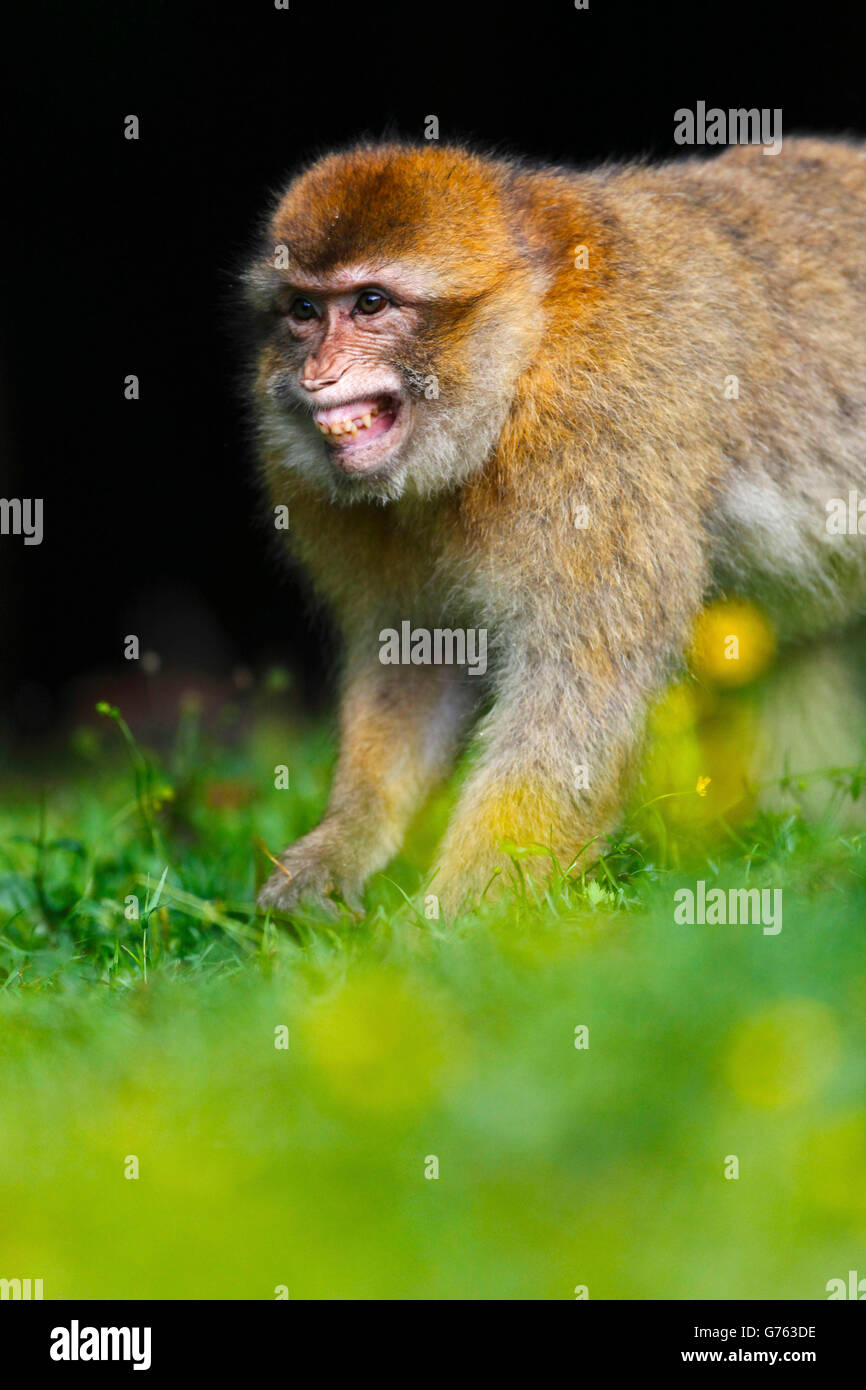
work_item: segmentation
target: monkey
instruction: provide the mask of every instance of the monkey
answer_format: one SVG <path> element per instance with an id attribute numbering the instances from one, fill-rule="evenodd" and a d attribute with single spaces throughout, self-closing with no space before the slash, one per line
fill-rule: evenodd
<path id="1" fill-rule="evenodd" d="M 567 874 L 591 864 L 618 823 L 634 780 L 648 708 L 682 668 L 695 620 L 714 593 L 742 595 L 761 605 L 783 639 L 843 623 L 866 606 L 866 537 L 827 533 L 828 506 L 866 484 L 866 151 L 852 142 L 801 137 L 768 160 L 759 148 L 734 147 L 715 157 L 601 165 L 586 172 L 476 151 L 471 146 L 369 141 L 315 160 L 292 180 L 272 211 L 243 283 L 252 336 L 248 390 L 263 483 L 272 505 L 289 507 L 288 545 L 336 624 L 343 649 L 340 744 L 330 797 L 321 823 L 284 852 L 258 895 L 261 907 L 289 911 L 302 900 L 361 907 L 364 884 L 394 856 L 420 803 L 468 748 L 468 769 L 429 885 L 449 918 L 514 885 L 517 871 L 543 885 L 556 865 Z M 491 653 L 486 674 L 422 655 L 384 662 L 384 634 L 483 630 Z"/>

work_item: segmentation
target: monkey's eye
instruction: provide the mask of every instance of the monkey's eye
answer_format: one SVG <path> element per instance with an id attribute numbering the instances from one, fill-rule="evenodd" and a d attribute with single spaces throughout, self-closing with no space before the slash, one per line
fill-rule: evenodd
<path id="1" fill-rule="evenodd" d="M 369 290 L 361 293 L 356 302 L 356 308 L 362 313 L 366 315 L 370 315 L 378 313 L 386 306 L 387 302 L 385 296 L 374 290 Z"/>
<path id="2" fill-rule="evenodd" d="M 291 302 L 288 311 L 291 317 L 303 321 L 309 320 L 317 317 L 317 311 L 315 305 L 307 298 L 300 296 L 296 296 Z"/>

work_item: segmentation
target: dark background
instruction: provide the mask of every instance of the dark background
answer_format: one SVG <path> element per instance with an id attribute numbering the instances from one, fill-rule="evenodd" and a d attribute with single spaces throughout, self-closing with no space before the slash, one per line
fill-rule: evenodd
<path id="1" fill-rule="evenodd" d="M 674 157 L 673 112 L 702 98 L 708 105 L 782 108 L 784 133 L 864 131 L 863 31 L 855 7 L 821 6 L 630 4 L 600 0 L 577 12 L 571 0 L 525 4 L 338 4 L 293 0 L 287 13 L 262 0 L 221 8 L 172 0 L 91 2 L 75 6 L 41 5 L 4 21 L 3 313 L 0 328 L 0 496 L 45 498 L 43 545 L 0 536 L 0 737 L 44 740 L 106 683 L 127 679 L 122 637 L 134 631 L 161 658 L 162 674 L 194 672 L 237 684 L 277 660 L 291 668 L 299 701 L 316 701 L 323 687 L 328 641 L 311 621 L 296 581 L 276 563 L 257 501 L 253 459 L 239 397 L 240 354 L 229 308 L 234 283 L 261 211 L 295 165 L 317 150 L 368 133 L 420 137 L 427 114 L 439 116 L 441 140 L 465 137 L 545 158 L 576 162 L 634 153 Z M 122 383 L 129 372 L 141 377 L 141 400 L 125 402 Z M 132 112 L 142 121 L 139 142 L 123 139 L 123 119 Z"/>

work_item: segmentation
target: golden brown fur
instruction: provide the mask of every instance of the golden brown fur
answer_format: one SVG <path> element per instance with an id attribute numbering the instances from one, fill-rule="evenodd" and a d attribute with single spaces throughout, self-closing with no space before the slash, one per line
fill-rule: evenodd
<path id="1" fill-rule="evenodd" d="M 261 900 L 288 908 L 299 896 L 357 892 L 394 852 L 420 799 L 450 768 L 477 708 L 476 683 L 454 668 L 380 665 L 379 630 L 401 624 L 488 629 L 493 705 L 477 733 L 479 751 L 441 850 L 434 886 L 449 911 L 480 894 L 496 869 L 511 873 L 501 842 L 546 846 L 567 867 L 589 842 L 615 826 L 647 705 L 682 659 L 694 618 L 715 585 L 751 594 L 787 629 L 817 628 L 862 608 L 866 594 L 866 537 L 827 537 L 826 503 L 866 484 L 866 154 L 844 143 L 790 139 L 776 159 L 746 147 L 714 159 L 577 172 L 526 166 L 444 147 L 370 146 L 326 158 L 294 182 L 277 208 L 248 284 L 261 331 L 255 386 L 263 462 L 272 499 L 290 505 L 290 541 L 346 635 L 341 751 L 331 801 L 321 826 L 287 852 Z M 414 431 L 385 468 L 360 477 L 337 475 L 297 393 L 300 348 L 268 311 L 276 286 L 306 277 L 305 284 L 354 264 L 403 267 L 418 289 L 387 358 L 412 400 Z M 274 271 L 272 250 L 286 245 L 291 268 Z M 427 401 L 420 385 L 433 374 L 440 395 Z M 527 866 L 542 875 L 551 862 L 542 853 Z M 738 399 L 725 394 L 729 378 L 738 378 Z M 578 246 L 586 246 L 588 265 L 575 265 Z"/>

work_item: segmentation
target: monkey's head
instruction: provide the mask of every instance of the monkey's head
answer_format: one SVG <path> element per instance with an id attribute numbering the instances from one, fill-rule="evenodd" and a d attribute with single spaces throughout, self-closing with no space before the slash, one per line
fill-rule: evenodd
<path id="1" fill-rule="evenodd" d="M 454 147 L 386 145 L 363 147 L 322 159 L 291 183 L 266 228 L 262 251 L 247 273 L 248 298 L 254 309 L 259 344 L 253 391 L 262 436 L 271 456 L 338 501 L 393 500 L 412 492 L 424 496 L 460 484 L 490 457 L 507 416 L 517 377 L 535 351 L 540 335 L 541 274 L 518 230 L 507 168 Z"/>

